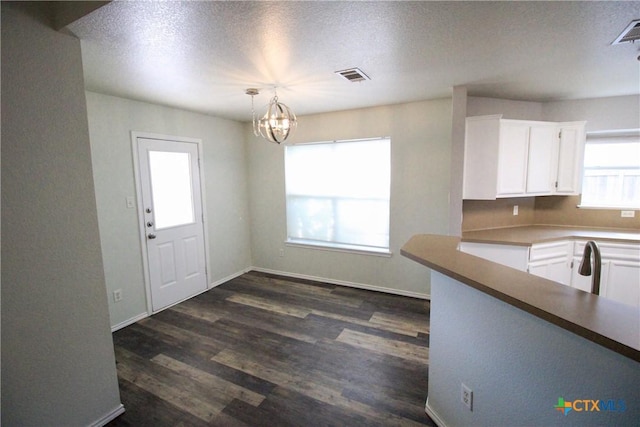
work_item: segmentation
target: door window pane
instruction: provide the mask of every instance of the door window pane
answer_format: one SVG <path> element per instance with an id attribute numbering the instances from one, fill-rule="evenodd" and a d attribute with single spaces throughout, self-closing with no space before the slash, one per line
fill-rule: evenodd
<path id="1" fill-rule="evenodd" d="M 155 229 L 159 229 L 194 223 L 194 212 L 191 180 L 190 153 L 149 151 L 149 162 L 155 224 Z"/>

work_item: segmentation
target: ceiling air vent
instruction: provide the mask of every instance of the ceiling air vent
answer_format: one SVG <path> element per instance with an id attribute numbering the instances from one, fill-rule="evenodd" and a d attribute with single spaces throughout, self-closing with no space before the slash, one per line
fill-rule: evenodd
<path id="1" fill-rule="evenodd" d="M 630 42 L 635 42 L 636 40 L 640 40 L 640 19 L 632 21 L 616 39 L 612 44 L 613 45 L 625 43 Z"/>
<path id="2" fill-rule="evenodd" d="M 339 75 L 345 79 L 351 82 L 356 82 L 365 81 L 370 79 L 363 71 L 358 68 L 345 69 L 347 70 L 336 71 L 335 73 Z"/>

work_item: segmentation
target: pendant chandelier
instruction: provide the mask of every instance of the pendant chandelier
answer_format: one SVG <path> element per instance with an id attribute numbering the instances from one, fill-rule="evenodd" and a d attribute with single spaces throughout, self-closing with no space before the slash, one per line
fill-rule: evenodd
<path id="1" fill-rule="evenodd" d="M 254 88 L 250 88 L 246 90 L 246 94 L 251 96 L 252 102 L 252 119 L 253 131 L 255 136 L 260 136 L 271 142 L 279 144 L 285 141 L 297 126 L 297 120 L 295 115 L 288 106 L 278 101 L 277 93 L 274 89 L 274 96 L 269 103 L 266 112 L 262 118 L 257 119 L 254 108 L 254 96 L 259 94 L 259 90 Z"/>

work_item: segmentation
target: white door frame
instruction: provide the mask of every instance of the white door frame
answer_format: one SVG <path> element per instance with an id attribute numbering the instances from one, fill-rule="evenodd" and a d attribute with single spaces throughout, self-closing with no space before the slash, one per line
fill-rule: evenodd
<path id="1" fill-rule="evenodd" d="M 205 269 L 206 291 L 212 288 L 208 273 L 210 270 L 208 230 L 208 226 L 205 195 L 206 193 L 205 188 L 202 140 L 201 139 L 136 131 L 131 131 L 132 150 L 137 204 L 138 224 L 143 266 L 143 272 L 147 310 L 147 314 L 150 315 L 154 313 L 152 305 L 151 294 L 151 285 L 148 259 L 147 240 L 143 202 L 142 197 L 142 185 L 139 165 L 138 144 L 138 138 L 172 141 L 177 142 L 195 143 L 197 147 L 199 162 L 199 171 L 203 222 Z"/>

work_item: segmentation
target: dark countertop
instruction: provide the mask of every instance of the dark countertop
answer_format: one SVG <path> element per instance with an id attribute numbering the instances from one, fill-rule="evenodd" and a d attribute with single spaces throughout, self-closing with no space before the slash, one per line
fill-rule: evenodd
<path id="1" fill-rule="evenodd" d="M 401 249 L 401 254 L 417 262 L 511 305 L 636 361 L 640 363 L 640 309 L 629 306 L 514 269 L 458 251 L 460 239 L 456 237 L 433 235 L 415 235 Z"/>
<path id="2" fill-rule="evenodd" d="M 508 244 L 522 246 L 531 246 L 531 244 L 570 239 L 575 240 L 597 240 L 618 242 L 625 243 L 640 243 L 640 230 L 626 229 L 616 229 L 577 227 L 545 225 L 531 225 L 525 226 L 510 227 L 468 231 L 462 233 L 462 240 L 466 242 L 488 243 L 499 244 Z"/>

